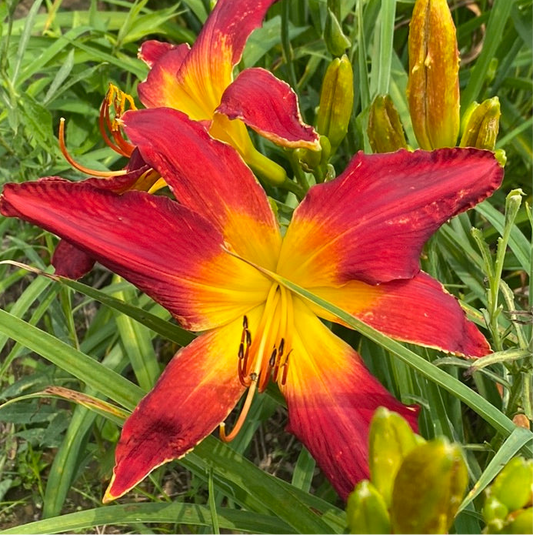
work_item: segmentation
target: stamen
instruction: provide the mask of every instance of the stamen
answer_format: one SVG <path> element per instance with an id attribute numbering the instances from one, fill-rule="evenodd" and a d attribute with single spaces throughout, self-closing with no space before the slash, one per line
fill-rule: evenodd
<path id="1" fill-rule="evenodd" d="M 129 171 L 125 169 L 116 171 L 101 171 L 88 168 L 76 162 L 67 151 L 65 140 L 65 119 L 61 117 L 59 128 L 59 144 L 61 152 L 70 165 L 81 172 L 95 177 L 108 178 L 124 175 L 128 173 Z"/>
<path id="2" fill-rule="evenodd" d="M 248 319 L 246 315 L 244 315 L 243 318 L 243 329 L 248 329 Z"/>
<path id="3" fill-rule="evenodd" d="M 221 440 L 226 443 L 232 441 L 237 435 L 240 431 L 243 425 L 249 411 L 253 398 L 257 385 L 256 379 L 258 378 L 256 377 L 252 382 L 247 394 L 243 407 L 237 421 L 234 426 L 233 430 L 227 435 L 225 429 L 225 424 L 223 421 L 220 425 L 219 432 Z"/>
<path id="4" fill-rule="evenodd" d="M 239 359 L 243 359 L 244 357 L 244 344 L 241 342 L 239 346 L 238 355 Z"/>
<path id="5" fill-rule="evenodd" d="M 136 106 L 132 97 L 119 89 L 115 85 L 110 84 L 106 97 L 102 103 L 100 110 L 99 125 L 100 131 L 106 143 L 116 152 L 124 156 L 129 158 L 135 148 L 134 145 L 125 140 L 121 132 L 120 118 L 125 113 L 128 102 L 130 110 L 137 110 Z M 110 109 L 111 104 L 114 109 L 114 119 L 111 118 Z M 108 136 L 107 131 L 111 133 L 112 139 Z"/>
<path id="6" fill-rule="evenodd" d="M 275 347 L 272 352 L 271 356 L 269 360 L 269 365 L 270 367 L 274 367 L 276 360 L 277 354 L 277 350 Z"/>

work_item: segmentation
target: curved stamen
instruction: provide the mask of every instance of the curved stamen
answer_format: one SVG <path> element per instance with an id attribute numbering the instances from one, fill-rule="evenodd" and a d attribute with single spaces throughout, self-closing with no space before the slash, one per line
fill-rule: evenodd
<path id="1" fill-rule="evenodd" d="M 249 411 L 257 386 L 257 375 L 253 378 L 247 393 L 246 399 L 238 419 L 234 426 L 233 430 L 227 435 L 225 429 L 225 423 L 221 422 L 219 430 L 220 438 L 223 442 L 229 442 L 233 440 L 237 435 L 240 431 L 243 425 Z"/>
<path id="2" fill-rule="evenodd" d="M 59 128 L 59 144 L 61 152 L 70 165 L 76 169 L 86 174 L 96 177 L 107 178 L 124 175 L 128 173 L 128 170 L 110 171 L 103 171 L 91 169 L 84 166 L 75 161 L 69 153 L 68 153 L 65 142 L 65 119 L 61 117 Z"/>

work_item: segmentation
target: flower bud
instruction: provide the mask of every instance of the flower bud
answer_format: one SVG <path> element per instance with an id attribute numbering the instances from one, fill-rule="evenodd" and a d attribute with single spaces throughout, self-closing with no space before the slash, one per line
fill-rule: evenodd
<path id="1" fill-rule="evenodd" d="M 328 9 L 324 32 L 324 39 L 328 50 L 334 57 L 342 56 L 347 48 L 351 47 L 351 42 L 344 34 L 340 23 L 334 13 L 329 9 Z"/>
<path id="2" fill-rule="evenodd" d="M 499 533 L 505 526 L 508 513 L 508 508 L 493 496 L 488 496 L 485 500 L 482 511 L 484 519 L 487 525 L 486 533 Z"/>
<path id="3" fill-rule="evenodd" d="M 533 495 L 533 460 L 526 461 L 523 457 L 515 457 L 507 464 L 496 478 L 490 489 L 490 495 L 496 498 L 512 512 L 522 508 L 531 502 Z"/>
<path id="4" fill-rule="evenodd" d="M 511 534 L 531 534 L 533 530 L 533 507 L 530 507 L 520 512 L 506 528 L 507 532 Z"/>
<path id="5" fill-rule="evenodd" d="M 391 512 L 391 520 L 394 533 L 447 533 L 453 521 L 465 492 L 468 480 L 467 469 L 459 447 L 451 443 L 443 436 L 418 446 L 411 450 L 404 460 L 398 472 L 394 483 Z"/>
<path id="6" fill-rule="evenodd" d="M 381 534 L 390 533 L 390 521 L 388 512 L 383 498 L 375 487 L 367 480 L 362 480 L 356 487 L 354 491 L 349 496 L 347 504 L 347 517 L 349 532 L 354 533 Z"/>
<path id="7" fill-rule="evenodd" d="M 500 107 L 498 96 L 484 101 L 481 105 L 473 103 L 465 115 L 465 125 L 460 143 L 460 147 L 472 147 L 494 151 L 497 136 L 499 131 Z"/>
<path id="8" fill-rule="evenodd" d="M 344 55 L 340 58 L 335 58 L 328 67 L 323 81 L 317 120 L 317 129 L 320 134 L 327 136 L 331 144 L 333 153 L 344 138 L 347 132 L 353 106 L 354 93 L 353 84 L 353 72 L 351 64 L 347 56 Z"/>
<path id="9" fill-rule="evenodd" d="M 367 132 L 370 144 L 374 153 L 379 153 L 394 152 L 402 148 L 407 148 L 407 144 L 399 115 L 392 100 L 389 95 L 378 95 L 372 103 L 369 114 L 369 118 Z"/>
<path id="10" fill-rule="evenodd" d="M 409 42 L 409 77 L 407 90 L 409 106 L 414 132 L 421 148 L 427 150 L 438 148 L 455 146 L 459 130 L 460 119 L 459 114 L 460 103 L 458 70 L 459 66 L 459 55 L 457 46 L 455 26 L 446 0 L 416 0 L 410 25 Z"/>
<path id="11" fill-rule="evenodd" d="M 417 437 L 407 422 L 398 414 L 390 411 L 381 406 L 375 413 L 371 423 L 369 435 L 369 464 L 372 483 L 382 495 L 386 504 L 390 506 L 394 481 L 399 468 L 405 457 L 418 443 Z"/>

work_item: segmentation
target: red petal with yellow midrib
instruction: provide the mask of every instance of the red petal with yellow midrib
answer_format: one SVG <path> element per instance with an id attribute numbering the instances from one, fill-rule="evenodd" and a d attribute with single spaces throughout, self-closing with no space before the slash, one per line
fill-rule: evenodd
<path id="1" fill-rule="evenodd" d="M 405 406 L 390 395 L 377 380 L 366 369 L 357 353 L 343 341 L 337 337 L 299 300 L 295 300 L 295 327 L 286 386 L 281 389 L 287 401 L 289 417 L 288 430 L 296 435 L 310 452 L 339 495 L 345 500 L 358 482 L 369 476 L 368 459 L 368 437 L 370 422 L 375 411 L 379 406 L 383 406 L 402 415 L 416 432 L 417 409 Z"/>
<path id="2" fill-rule="evenodd" d="M 290 86 L 277 78 L 267 70 L 259 68 L 251 68 L 243 71 L 232 84 L 228 86 L 222 97 L 221 104 L 216 110 L 232 119 L 239 119 L 261 135 L 279 145 L 290 148 L 305 148 L 315 150 L 320 148 L 319 137 L 314 128 L 302 122 L 296 95 Z"/>
<path id="3" fill-rule="evenodd" d="M 357 281 L 352 281 L 338 288 L 317 288 L 313 290 L 315 294 L 323 298 L 388 336 L 406 342 L 427 346 L 458 355 L 470 357 L 481 357 L 491 352 L 490 346 L 475 324 L 467 320 L 466 315 L 456 298 L 449 294 L 440 283 L 425 273 L 421 272 L 411 279 L 394 281 L 374 286 Z M 324 311 L 316 309 L 318 315 L 333 321 L 339 320 Z"/>
<path id="4" fill-rule="evenodd" d="M 367 155 L 360 153 L 354 157 L 344 173 L 330 182 L 313 187 L 295 212 L 284 241 L 278 271 L 306 288 L 335 285 L 355 279 L 372 284 L 413 277 L 419 270 L 419 258 L 424 243 L 448 219 L 470 208 L 488 197 L 502 182 L 503 170 L 491 152 L 474 149 L 456 149 L 439 149 L 433 152 L 401 150 L 395 153 Z"/>
<path id="5" fill-rule="evenodd" d="M 274 269 L 281 241 L 277 222 L 264 191 L 242 159 L 231 146 L 213 139 L 199 123 L 189 120 L 185 114 L 173 109 L 160 108 L 133 112 L 124 114 L 125 130 L 132 141 L 139 149 L 144 159 L 161 174 L 171 188 L 179 202 L 200 214 L 222 233 L 224 238 L 236 253 L 269 269 Z"/>
<path id="6" fill-rule="evenodd" d="M 140 192 L 127 192 L 121 195 L 95 188 L 89 184 L 50 179 L 20 184 L 7 184 L 0 199 L 0 212 L 6 216 L 21 218 L 56 234 L 134 284 L 170 311 L 183 326 L 192 330 L 203 330 L 224 324 L 242 315 L 266 298 L 270 282 L 251 267 L 223 251 L 223 236 L 208 222 L 197 214 L 169 199 Z"/>
<path id="7" fill-rule="evenodd" d="M 226 418 L 244 391 L 237 374 L 238 349 L 242 328 L 242 319 L 230 325 L 203 335 L 179 351 L 167 367 L 153 389 L 140 403 L 125 424 L 115 453 L 116 461 L 113 478 L 104 499 L 108 501 L 120 497 L 148 475 L 155 468 L 171 460 L 182 457 L 211 432 Z"/>

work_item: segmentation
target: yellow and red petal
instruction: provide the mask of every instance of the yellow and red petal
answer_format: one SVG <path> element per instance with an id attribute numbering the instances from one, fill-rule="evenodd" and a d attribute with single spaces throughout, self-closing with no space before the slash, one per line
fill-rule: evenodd
<path id="1" fill-rule="evenodd" d="M 6 185 L 0 200 L 0 211 L 4 216 L 21 218 L 56 234 L 134 284 L 170 311 L 184 327 L 194 330 L 209 329 L 229 322 L 242 315 L 265 299 L 271 283 L 254 268 L 226 253 L 223 248 L 223 237 L 211 224 L 194 212 L 165 197 L 159 197 L 142 192 L 127 192 L 121 195 L 95 188 L 89 184 L 69 182 L 57 179 Z"/>
<path id="2" fill-rule="evenodd" d="M 202 335 L 185 348 L 181 349 L 166 368 L 153 390 L 142 400 L 125 424 L 115 453 L 116 461 L 113 477 L 103 501 L 116 499 L 131 489 L 157 467 L 169 461 L 182 457 L 211 432 L 226 418 L 244 391 L 238 377 L 238 351 L 242 330 L 242 318 L 226 326 Z"/>
<path id="3" fill-rule="evenodd" d="M 165 108 L 129 112 L 124 116 L 125 128 L 131 140 L 139 149 L 144 159 L 161 174 L 171 188 L 179 202 L 200 214 L 223 234 L 225 242 L 238 254 L 269 269 L 274 269 L 281 243 L 278 225 L 264 191 L 236 151 L 231 147 L 212 138 L 202 126 L 179 111 Z"/>
<path id="4" fill-rule="evenodd" d="M 201 110 L 201 103 L 196 105 L 194 97 L 182 97 L 176 92 L 177 80 L 177 74 L 190 50 L 189 44 L 183 44 L 176 46 L 156 41 L 146 41 L 139 50 L 139 57 L 151 67 L 146 80 L 138 85 L 137 89 L 140 100 L 145 107 L 173 107 L 186 110 L 181 106 L 198 106 Z"/>
<path id="5" fill-rule="evenodd" d="M 251 68 L 243 71 L 234 82 L 229 85 L 225 91 L 217 111 L 232 119 L 239 119 L 261 135 L 279 145 L 290 148 L 305 148 L 313 150 L 320 150 L 319 136 L 316 131 L 310 126 L 303 123 L 300 113 L 296 95 L 290 86 L 265 69 L 257 68 Z"/>
<path id="6" fill-rule="evenodd" d="M 449 294 L 439 282 L 423 272 L 419 273 L 411 279 L 393 281 L 374 286 L 358 281 L 351 281 L 340 287 L 314 288 L 314 293 L 383 333 L 398 340 L 434 348 L 461 356 L 474 357 L 481 357 L 491 352 L 489 344 L 475 324 L 469 321 L 456 298 Z M 332 321 L 340 321 L 325 310 L 312 307 L 319 316 Z"/>
<path id="7" fill-rule="evenodd" d="M 360 358 L 352 348 L 332 333 L 300 299 L 294 299 L 295 326 L 286 384 L 281 389 L 287 401 L 289 417 L 288 430 L 296 435 L 311 453 L 340 496 L 345 500 L 358 481 L 369 477 L 368 458 L 368 435 L 371 418 L 378 407 L 383 406 L 402 415 L 416 431 L 417 408 L 405 406 L 394 398 L 366 369 Z"/>
<path id="8" fill-rule="evenodd" d="M 503 177 L 503 170 L 491 152 L 472 149 L 443 149 L 432 152 L 402 150 L 395 153 L 366 155 L 359 153 L 351 162 L 345 172 L 333 181 L 313 187 L 295 212 L 284 241 L 277 272 L 305 287 L 338 285 L 353 279 L 375 284 L 412 277 L 419 271 L 419 255 L 426 240 L 448 219 L 484 200 L 500 185 Z"/>
<path id="9" fill-rule="evenodd" d="M 239 62 L 247 39 L 252 31 L 260 26 L 268 9 L 275 0 L 219 0 L 208 18 L 191 50 L 186 57 L 178 70 L 164 68 L 164 74 L 152 78 L 150 74 L 148 78 L 139 88 L 142 102 L 147 97 L 151 105 L 173 107 L 182 111 L 195 120 L 207 120 L 211 119 L 226 87 L 231 83 L 233 67 Z M 157 60 L 153 66 L 154 70 L 158 68 Z M 166 60 L 164 55 L 160 61 Z M 158 91 L 161 96 L 157 97 Z"/>
<path id="10" fill-rule="evenodd" d="M 139 49 L 138 54 L 139 59 L 143 61 L 151 68 L 160 61 L 171 51 L 178 51 L 181 56 L 181 60 L 183 61 L 190 50 L 190 46 L 186 44 L 175 45 L 168 43 L 155 40 L 150 40 L 144 42 Z M 181 61 L 173 64 L 175 68 L 174 75 L 181 65 Z M 175 55 L 175 60 L 180 57 L 179 55 Z"/>

